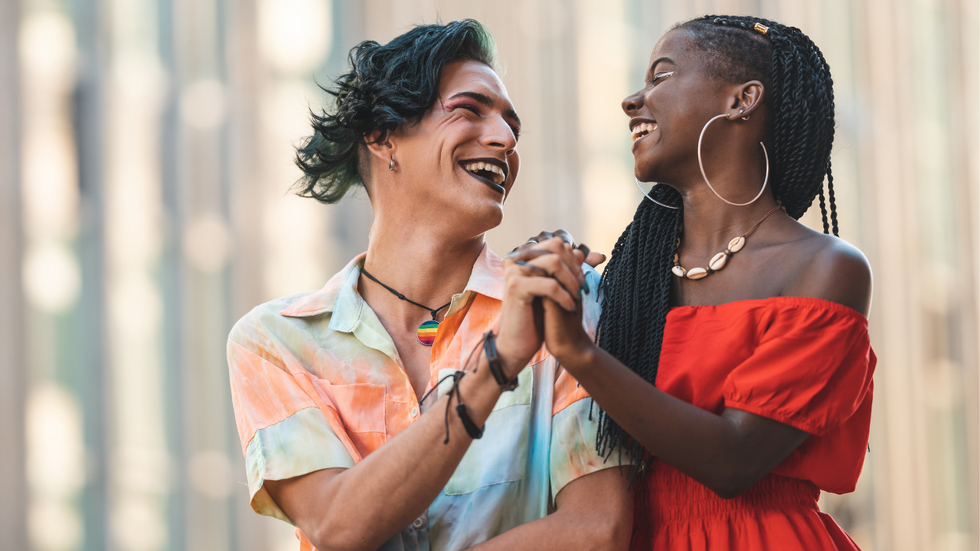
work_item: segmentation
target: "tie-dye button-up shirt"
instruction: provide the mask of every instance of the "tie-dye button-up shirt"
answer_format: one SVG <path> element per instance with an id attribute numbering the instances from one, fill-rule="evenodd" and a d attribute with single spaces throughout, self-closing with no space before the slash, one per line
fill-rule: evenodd
<path id="1" fill-rule="evenodd" d="M 417 420 L 423 410 L 410 383 L 393 342 L 374 313 L 356 290 L 363 258 L 361 254 L 317 292 L 286 297 L 258 306 L 235 325 L 229 337 L 228 354 L 234 411 L 245 458 L 252 508 L 257 512 L 290 522 L 263 486 L 265 480 L 281 480 L 328 468 L 349 468 Z M 380 549 L 389 550 L 463 549 L 554 511 L 554 498 L 569 481 L 615 464 L 603 461 L 595 451 L 596 423 L 587 394 L 544 348 L 519 375 L 519 388 L 503 393 L 486 422 L 483 439 L 474 440 L 450 480 L 428 510 Z M 445 375 L 464 367 L 466 357 L 499 316 L 503 291 L 503 262 L 485 246 L 463 292 L 454 297 L 432 349 L 430 389 Z M 586 299 L 583 322 L 591 332 L 599 319 L 598 301 Z M 598 274 L 586 266 L 589 288 L 598 289 Z M 307 538 L 297 529 L 301 549 L 313 549 Z M 444 382 L 434 394 L 443 394 L 448 388 Z"/>

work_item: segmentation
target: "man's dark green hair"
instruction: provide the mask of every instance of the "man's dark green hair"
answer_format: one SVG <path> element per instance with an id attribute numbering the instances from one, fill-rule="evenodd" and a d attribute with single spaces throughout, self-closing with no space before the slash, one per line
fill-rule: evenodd
<path id="1" fill-rule="evenodd" d="M 335 98 L 334 105 L 320 113 L 312 112 L 313 134 L 298 148 L 295 161 L 305 175 L 294 186 L 298 195 L 313 198 L 328 204 L 337 203 L 353 186 L 360 185 L 369 177 L 367 163 L 359 162 L 366 135 L 376 130 L 381 130 L 376 142 L 383 142 L 389 133 L 402 124 L 416 122 L 437 100 L 441 73 L 446 65 L 459 60 L 474 60 L 496 68 L 496 46 L 488 30 L 475 20 L 467 19 L 449 23 L 417 26 L 383 45 L 373 41 L 364 41 L 352 48 L 348 56 L 350 70 L 335 80 L 332 86 L 322 89 Z"/>

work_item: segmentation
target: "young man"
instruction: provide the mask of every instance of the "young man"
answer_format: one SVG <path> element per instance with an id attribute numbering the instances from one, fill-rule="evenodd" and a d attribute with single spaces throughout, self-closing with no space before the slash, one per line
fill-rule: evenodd
<path id="1" fill-rule="evenodd" d="M 484 233 L 502 222 L 504 200 L 515 181 L 520 161 L 516 150 L 520 121 L 493 66 L 495 52 L 491 36 L 474 20 L 415 28 L 384 46 L 368 41 L 351 50 L 352 70 L 336 82 L 336 108 L 314 119 L 314 135 L 298 153 L 298 163 L 305 172 L 300 193 L 332 204 L 353 185 L 364 184 L 376 215 L 367 249 L 316 293 L 286 297 L 259 306 L 235 325 L 228 344 L 234 406 L 247 467 L 253 509 L 295 524 L 302 549 L 465 549 L 626 549 L 630 538 L 632 506 L 625 479 L 595 452 L 596 427 L 587 395 L 541 346 L 539 327 L 526 305 L 537 291 L 571 310 L 583 306 L 585 323 L 591 329 L 599 319 L 595 300 L 577 304 L 579 289 L 596 291 L 597 274 L 567 267 L 582 265 L 583 254 L 556 238 L 539 246 L 550 253 L 506 268 L 536 274 L 531 286 L 504 288 L 504 263 L 485 246 Z"/>

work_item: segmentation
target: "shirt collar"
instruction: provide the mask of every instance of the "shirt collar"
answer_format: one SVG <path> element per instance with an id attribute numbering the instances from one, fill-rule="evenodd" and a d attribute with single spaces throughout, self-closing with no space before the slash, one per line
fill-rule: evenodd
<path id="1" fill-rule="evenodd" d="M 297 318 L 314 316 L 334 311 L 338 304 L 351 302 L 351 298 L 355 304 L 359 301 L 363 302 L 356 290 L 361 266 L 367 253 L 361 253 L 349 262 L 347 266 L 331 278 L 322 289 L 304 296 L 295 301 L 292 305 L 280 311 L 280 315 Z"/>
<path id="2" fill-rule="evenodd" d="M 328 312 L 333 312 L 332 326 L 352 328 L 356 322 L 365 303 L 357 292 L 357 283 L 366 253 L 361 253 L 350 262 L 346 267 L 331 278 L 322 289 L 300 298 L 290 306 L 280 311 L 280 315 L 299 318 L 315 316 Z M 455 313 L 468 304 L 475 294 L 481 294 L 499 301 L 503 298 L 503 277 L 504 271 L 503 260 L 494 253 L 484 244 L 483 249 L 474 263 L 470 277 L 463 292 L 454 296 L 446 317 Z"/>

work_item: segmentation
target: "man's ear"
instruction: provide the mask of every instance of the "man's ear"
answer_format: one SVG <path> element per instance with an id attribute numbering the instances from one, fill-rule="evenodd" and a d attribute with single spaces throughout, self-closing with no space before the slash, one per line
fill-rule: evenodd
<path id="1" fill-rule="evenodd" d="M 382 132 L 379 128 L 364 135 L 365 143 L 368 150 L 369 154 L 375 157 L 385 165 L 388 165 L 394 153 L 394 147 L 390 139 L 390 133 L 387 134 L 383 140 L 379 141 Z"/>
<path id="2" fill-rule="evenodd" d="M 729 118 L 733 120 L 740 118 L 746 119 L 762 105 L 765 91 L 763 84 L 757 80 L 753 80 L 733 87 L 729 104 L 730 108 L 729 114 Z"/>

